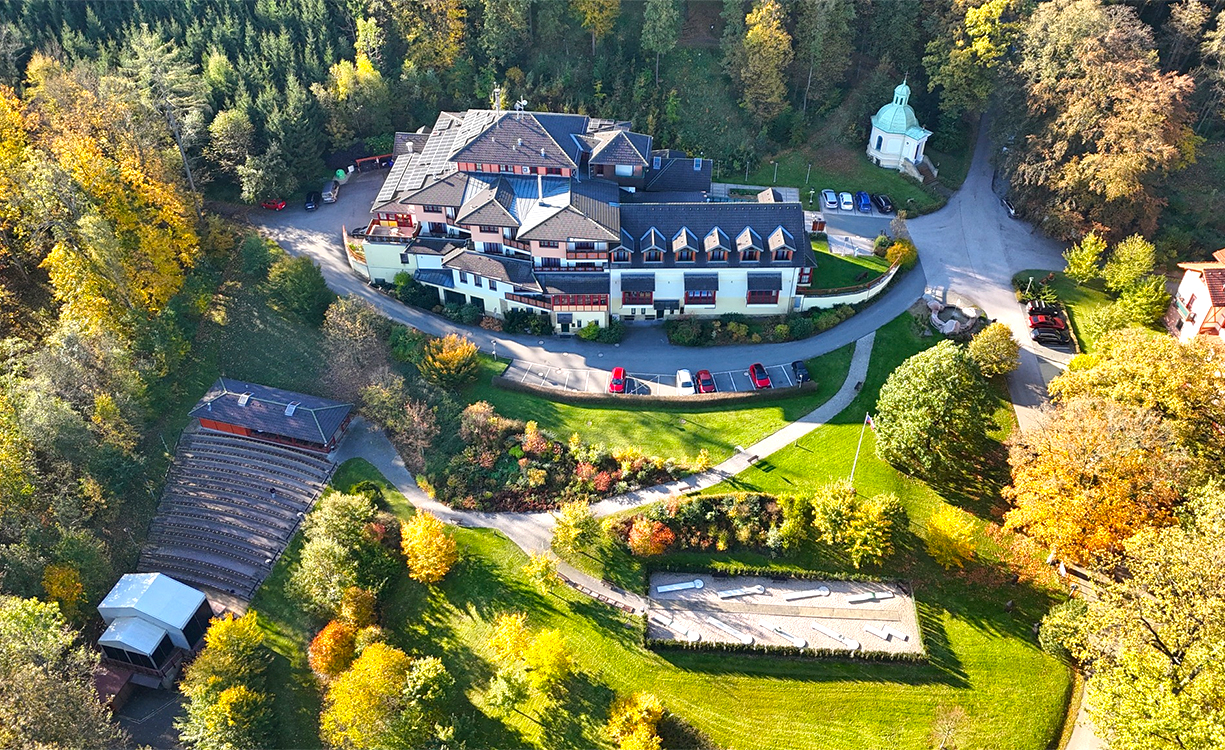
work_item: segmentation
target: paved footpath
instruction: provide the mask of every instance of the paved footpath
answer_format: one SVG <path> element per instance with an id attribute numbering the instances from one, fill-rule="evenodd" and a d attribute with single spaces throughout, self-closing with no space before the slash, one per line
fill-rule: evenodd
<path id="1" fill-rule="evenodd" d="M 334 459 L 339 463 L 352 458 L 363 458 L 372 464 L 416 507 L 458 526 L 496 529 L 528 553 L 550 549 L 555 517 L 550 513 L 489 513 L 456 510 L 431 498 L 423 492 L 382 430 L 359 418 L 354 421 Z M 866 378 L 875 334 L 870 333 L 856 342 L 848 375 L 838 392 L 815 410 L 739 452 L 706 472 L 668 483 L 609 498 L 593 505 L 592 510 L 598 518 L 680 494 L 710 487 L 748 468 L 760 457 L 772 454 L 813 431 L 847 408 L 858 393 L 858 385 Z M 559 560 L 558 571 L 572 581 L 635 611 L 644 611 L 646 603 L 642 597 L 605 583 Z"/>

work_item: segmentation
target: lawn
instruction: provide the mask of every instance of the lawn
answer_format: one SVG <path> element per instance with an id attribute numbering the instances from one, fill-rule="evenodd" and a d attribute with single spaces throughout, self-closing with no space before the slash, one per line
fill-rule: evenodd
<path id="1" fill-rule="evenodd" d="M 1051 285 L 1057 294 L 1067 313 L 1068 320 L 1082 352 L 1092 352 L 1095 342 L 1094 338 L 1084 327 L 1084 322 L 1089 313 L 1098 308 L 1109 305 L 1112 301 L 1105 291 L 1101 279 L 1093 280 L 1088 286 L 1081 286 L 1069 278 L 1062 272 L 1056 271 Z M 1023 287 L 1032 276 L 1035 284 L 1052 272 L 1041 270 L 1026 270 L 1014 276 L 1014 284 L 1019 284 Z"/>
<path id="2" fill-rule="evenodd" d="M 694 458 L 704 448 L 716 463 L 733 454 L 738 446 L 747 446 L 820 406 L 842 387 L 849 369 L 854 345 L 847 346 L 808 361 L 808 368 L 818 387 L 793 397 L 765 402 L 748 401 L 745 406 L 710 407 L 609 405 L 583 406 L 559 403 L 536 395 L 499 389 L 490 385 L 490 380 L 506 366 L 484 358 L 482 373 L 463 395 L 468 402 L 484 400 L 492 404 L 499 414 L 524 421 L 534 420 L 563 440 L 576 432 L 586 441 L 613 447 L 637 446 L 651 455 Z"/>
<path id="3" fill-rule="evenodd" d="M 746 184 L 771 186 L 776 185 L 800 188 L 801 199 L 806 207 L 817 211 L 820 191 L 827 188 L 837 191 L 880 193 L 889 195 L 899 210 L 906 210 L 910 216 L 934 211 L 944 205 L 945 200 L 933 192 L 929 192 L 916 182 L 892 170 L 873 165 L 862 150 L 839 144 L 830 144 L 819 148 L 807 147 L 783 151 L 775 155 L 761 159 L 756 169 L 750 171 Z M 744 179 L 744 173 L 721 176 L 722 180 L 737 183 Z M 771 161 L 778 161 L 777 182 L 774 178 L 775 168 Z M 805 179 L 810 162 L 813 167 L 807 183 Z M 809 203 L 810 190 L 814 189 L 813 202 Z"/>
<path id="4" fill-rule="evenodd" d="M 813 240 L 813 248 L 816 254 L 816 264 L 819 271 L 813 276 L 820 279 L 823 289 L 834 289 L 864 284 L 882 276 L 890 267 L 886 260 L 875 255 L 863 256 L 845 256 L 829 253 L 827 247 L 819 247 L 819 241 Z"/>

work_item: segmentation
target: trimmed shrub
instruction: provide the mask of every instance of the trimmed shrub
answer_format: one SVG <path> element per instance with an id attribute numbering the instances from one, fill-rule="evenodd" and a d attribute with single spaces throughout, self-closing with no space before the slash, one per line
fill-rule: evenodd
<path id="1" fill-rule="evenodd" d="M 455 387 L 471 381 L 476 377 L 478 366 L 476 345 L 466 338 L 454 334 L 450 334 L 440 339 L 433 339 L 427 342 L 418 369 L 423 378 L 430 382 L 443 387 Z"/>
<path id="2" fill-rule="evenodd" d="M 419 283 L 407 271 L 399 271 L 393 279 L 393 286 L 397 298 L 406 304 L 428 310 L 432 309 L 439 304 L 439 294 L 437 290 Z"/>
<path id="3" fill-rule="evenodd" d="M 909 269 L 916 265 L 918 258 L 917 249 L 911 241 L 904 239 L 898 239 L 887 250 L 885 256 L 890 265 L 899 264 L 902 269 Z"/>

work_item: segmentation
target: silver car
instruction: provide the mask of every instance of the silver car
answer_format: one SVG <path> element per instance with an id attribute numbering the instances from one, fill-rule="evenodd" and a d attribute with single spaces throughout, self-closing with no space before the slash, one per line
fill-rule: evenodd
<path id="1" fill-rule="evenodd" d="M 826 189 L 821 191 L 822 204 L 825 209 L 838 209 L 838 198 L 834 190 Z"/>
<path id="2" fill-rule="evenodd" d="M 676 372 L 676 387 L 678 395 L 694 395 L 696 391 L 690 371 L 686 369 L 681 369 Z"/>
<path id="3" fill-rule="evenodd" d="M 855 207 L 852 194 L 848 192 L 841 192 L 839 195 L 839 201 L 841 210 L 848 211 L 853 211 Z"/>

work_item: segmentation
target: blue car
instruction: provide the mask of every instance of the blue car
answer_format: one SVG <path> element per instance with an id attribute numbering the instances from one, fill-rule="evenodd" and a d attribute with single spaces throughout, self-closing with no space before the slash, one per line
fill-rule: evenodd
<path id="1" fill-rule="evenodd" d="M 858 211 L 865 213 L 872 213 L 872 208 L 871 199 L 868 193 L 863 191 L 855 192 L 855 204 Z"/>

